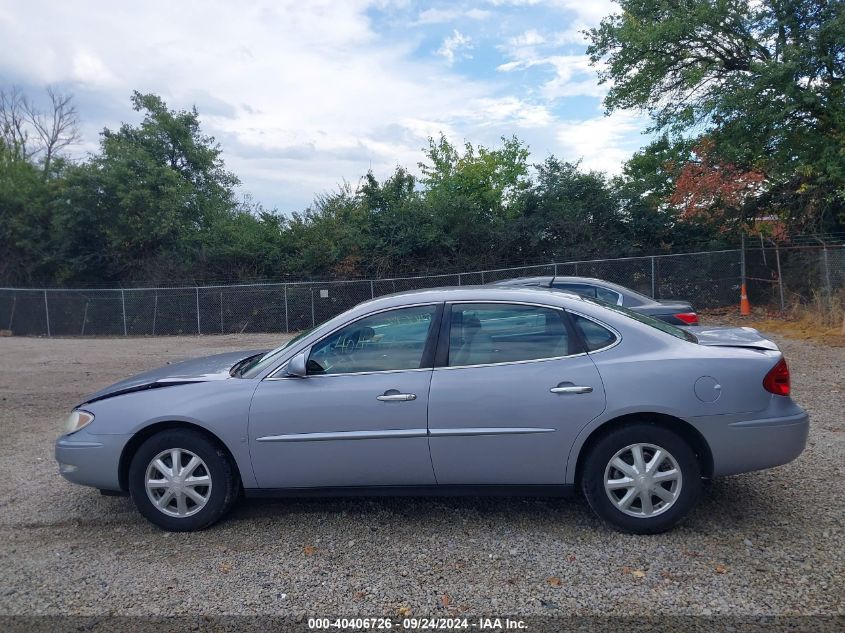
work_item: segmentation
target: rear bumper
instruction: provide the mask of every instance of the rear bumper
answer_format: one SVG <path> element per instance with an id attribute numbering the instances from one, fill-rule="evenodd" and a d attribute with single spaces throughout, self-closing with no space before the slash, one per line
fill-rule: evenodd
<path id="1" fill-rule="evenodd" d="M 130 436 L 118 435 L 94 435 L 86 433 L 84 429 L 73 434 L 60 437 L 55 444 L 55 458 L 58 463 L 60 474 L 66 479 L 74 483 L 98 488 L 102 490 L 120 491 L 119 464 L 121 453 Z"/>
<path id="2" fill-rule="evenodd" d="M 722 476 L 764 469 L 788 463 L 798 457 L 806 446 L 809 428 L 809 416 L 804 410 L 792 403 L 789 414 L 770 417 L 755 417 L 731 416 L 724 420 L 698 420 L 693 422 L 709 444 L 713 459 L 713 476 Z"/>

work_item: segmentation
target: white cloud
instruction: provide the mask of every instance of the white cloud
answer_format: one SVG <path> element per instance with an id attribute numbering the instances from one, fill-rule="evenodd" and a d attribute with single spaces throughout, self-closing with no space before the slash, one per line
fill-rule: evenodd
<path id="1" fill-rule="evenodd" d="M 555 120 L 549 109 L 542 105 L 531 104 L 514 97 L 506 97 L 499 99 L 483 99 L 474 104 L 479 110 L 481 120 L 486 121 L 486 125 L 492 125 L 505 122 L 524 128 L 535 128 L 548 126 Z"/>
<path id="2" fill-rule="evenodd" d="M 316 192 L 332 187 L 344 177 L 355 178 L 370 167 L 384 176 L 397 164 L 416 165 L 428 134 L 441 130 L 470 138 L 478 121 L 468 109 L 480 99 L 495 99 L 495 88 L 451 73 L 433 60 L 413 59 L 414 43 L 387 41 L 373 29 L 366 0 L 300 2 L 291 0 L 264 8 L 227 3 L 173 3 L 153 10 L 145 3 L 104 5 L 94 0 L 64 4 L 35 0 L 0 18 L 0 41 L 16 54 L 0 56 L 0 78 L 33 86 L 58 83 L 77 93 L 86 133 L 85 149 L 91 149 L 102 127 L 116 128 L 122 120 L 138 120 L 128 104 L 132 89 L 160 94 L 173 109 L 198 105 L 204 130 L 220 139 L 228 166 L 242 178 L 244 189 L 269 202 L 293 200 L 285 209 L 300 207 Z M 449 42 L 451 59 L 466 52 L 470 39 L 460 34 Z"/>
<path id="3" fill-rule="evenodd" d="M 425 25 L 447 23 L 463 18 L 479 21 L 489 18 L 491 14 L 490 11 L 477 8 L 468 9 L 452 8 L 445 9 L 441 8 L 430 8 L 420 12 L 415 24 L 420 25 Z"/>
<path id="4" fill-rule="evenodd" d="M 622 112 L 606 116 L 601 116 L 581 121 L 563 121 L 556 124 L 555 136 L 562 149 L 561 155 L 574 160 L 581 159 L 583 168 L 619 173 L 622 164 L 640 144 L 641 139 L 637 134 L 643 127 L 644 122 L 639 115 Z"/>
<path id="5" fill-rule="evenodd" d="M 618 11 L 619 7 L 613 0 L 548 0 L 549 5 L 554 7 L 574 14 L 576 20 L 588 24 L 597 25 L 602 18 Z"/>
<path id="6" fill-rule="evenodd" d="M 525 31 L 519 35 L 511 38 L 508 41 L 509 46 L 513 48 L 532 46 L 534 46 L 545 43 L 546 41 L 545 37 L 539 33 L 536 29 L 531 29 Z"/>
<path id="7" fill-rule="evenodd" d="M 556 46 L 561 46 L 569 44 L 573 44 L 584 45 L 588 44 L 588 39 L 583 32 L 591 27 L 585 23 L 581 22 L 574 22 L 566 30 L 555 33 L 551 39 L 552 43 Z"/>
<path id="8" fill-rule="evenodd" d="M 535 6 L 543 3 L 547 0 L 488 0 L 489 3 L 495 6 Z"/>
<path id="9" fill-rule="evenodd" d="M 461 55 L 461 51 L 469 50 L 473 48 L 473 44 L 471 38 L 463 34 L 457 30 L 454 30 L 453 33 L 444 40 L 442 46 L 438 49 L 437 54 L 445 58 L 450 65 L 460 56 L 467 57 L 467 52 Z"/>
<path id="10" fill-rule="evenodd" d="M 117 81 L 116 76 L 111 72 L 102 59 L 88 51 L 84 50 L 77 50 L 72 56 L 72 68 L 71 75 L 74 81 L 100 86 L 114 85 Z"/>
<path id="11" fill-rule="evenodd" d="M 533 51 L 520 50 L 515 52 L 516 59 L 498 66 L 497 70 L 501 72 L 512 72 L 538 66 L 550 66 L 554 71 L 554 77 L 539 85 L 539 94 L 548 101 L 554 101 L 567 97 L 580 96 L 603 97 L 606 93 L 608 87 L 599 85 L 595 70 L 590 66 L 589 59 L 584 55 L 540 55 Z"/>
<path id="12" fill-rule="evenodd" d="M 526 66 L 525 62 L 521 61 L 512 61 L 499 65 L 497 68 L 498 71 L 503 72 L 510 72 L 521 68 L 525 68 Z"/>
<path id="13" fill-rule="evenodd" d="M 465 14 L 468 17 L 474 20 L 485 20 L 492 15 L 490 11 L 485 10 L 476 8 L 473 8 L 466 11 Z"/>
<path id="14" fill-rule="evenodd" d="M 488 145 L 515 132 L 541 151 L 552 151 L 564 157 L 579 149 L 577 121 L 559 122 L 555 109 L 567 94 L 596 94 L 594 72 L 572 57 L 552 55 L 547 49 L 557 36 L 538 29 L 517 36 L 512 55 L 499 68 L 503 73 L 540 65 L 553 71 L 542 85 L 525 86 L 515 74 L 486 80 L 463 75 L 448 66 L 484 45 L 483 37 L 469 27 L 489 28 L 481 22 L 497 12 L 496 4 L 422 11 L 396 0 L 323 0 L 281 0 L 264 7 L 214 0 L 188 0 L 151 7 L 146 3 L 110 3 L 88 0 L 66 3 L 32 0 L 10 9 L 6 0 L 0 0 L 0 40 L 8 54 L 0 56 L 0 80 L 34 87 L 54 83 L 76 92 L 85 135 L 81 150 L 94 150 L 99 130 L 139 119 L 128 104 L 132 90 L 161 94 L 171 108 L 199 107 L 204 131 L 220 140 L 227 165 L 241 177 L 244 189 L 271 206 L 279 202 L 284 211 L 299 209 L 317 192 L 332 188 L 344 178 L 355 179 L 370 167 L 382 178 L 398 164 L 414 168 L 429 137 L 444 132 L 457 143 L 465 139 Z M 437 54 L 420 55 L 420 40 L 394 34 L 371 14 L 374 6 L 431 22 L 448 21 L 446 12 L 454 11 L 462 29 L 452 31 Z M 615 136 L 592 119 L 585 124 L 605 134 L 606 168 L 611 166 L 629 126 Z"/>
<path id="15" fill-rule="evenodd" d="M 606 86 L 600 86 L 594 69 L 590 66 L 589 59 L 584 55 L 560 55 L 544 58 L 533 63 L 551 65 L 555 71 L 555 77 L 541 85 L 541 92 L 546 98 L 551 100 L 574 96 L 584 96 L 603 97 L 606 92 Z"/>
<path id="16" fill-rule="evenodd" d="M 612 0 L 487 0 L 493 6 L 507 6 L 526 7 L 544 5 L 573 14 L 577 20 L 592 24 L 597 24 L 605 16 L 618 10 L 618 5 Z"/>

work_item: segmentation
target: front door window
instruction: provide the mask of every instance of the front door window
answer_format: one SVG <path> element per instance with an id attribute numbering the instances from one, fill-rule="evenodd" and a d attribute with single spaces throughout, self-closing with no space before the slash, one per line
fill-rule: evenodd
<path id="1" fill-rule="evenodd" d="M 340 329 L 314 345 L 307 363 L 308 375 L 325 375 L 415 369 L 420 368 L 427 340 L 436 309 L 435 305 L 425 305 L 386 311 L 356 321 Z"/>

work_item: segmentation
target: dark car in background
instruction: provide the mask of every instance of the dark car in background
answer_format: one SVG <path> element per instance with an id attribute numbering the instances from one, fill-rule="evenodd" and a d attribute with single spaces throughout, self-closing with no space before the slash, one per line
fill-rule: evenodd
<path id="1" fill-rule="evenodd" d="M 699 317 L 690 303 L 683 301 L 658 301 L 624 286 L 596 278 L 569 276 L 539 276 L 504 280 L 496 282 L 492 285 L 508 286 L 533 287 L 564 291 L 626 307 L 636 312 L 654 317 L 671 324 L 682 326 L 699 326 Z"/>

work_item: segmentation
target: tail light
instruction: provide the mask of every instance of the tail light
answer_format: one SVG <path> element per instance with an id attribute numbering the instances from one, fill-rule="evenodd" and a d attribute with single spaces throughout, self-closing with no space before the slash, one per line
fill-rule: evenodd
<path id="1" fill-rule="evenodd" d="M 697 314 L 694 312 L 690 312 L 686 313 L 678 313 L 673 316 L 688 325 L 699 325 L 699 320 Z"/>
<path id="2" fill-rule="evenodd" d="M 782 358 L 767 374 L 763 382 L 764 387 L 767 391 L 776 395 L 787 396 L 790 394 L 790 373 L 785 359 Z"/>

